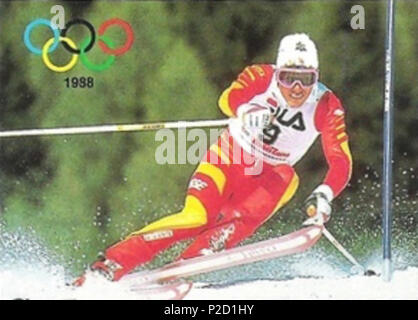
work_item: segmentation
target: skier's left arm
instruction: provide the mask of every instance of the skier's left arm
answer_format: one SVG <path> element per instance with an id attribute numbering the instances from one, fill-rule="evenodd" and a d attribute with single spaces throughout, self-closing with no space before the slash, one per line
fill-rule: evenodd
<path id="1" fill-rule="evenodd" d="M 328 165 L 328 171 L 322 184 L 317 187 L 306 201 L 306 210 L 311 219 L 308 219 L 307 224 L 313 224 L 311 223 L 322 224 L 329 220 L 331 212 L 331 201 L 343 191 L 347 184 L 351 176 L 352 170 L 352 158 L 348 142 L 349 138 L 346 131 L 345 116 L 345 111 L 339 99 L 332 93 L 332 92 L 328 92 L 320 99 L 315 116 L 315 125 L 317 129 L 321 134 L 321 139 L 323 151 Z"/>

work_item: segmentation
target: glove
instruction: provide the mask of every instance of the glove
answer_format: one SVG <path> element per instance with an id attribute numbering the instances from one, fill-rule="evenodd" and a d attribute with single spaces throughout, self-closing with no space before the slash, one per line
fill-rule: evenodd
<path id="1" fill-rule="evenodd" d="M 305 210 L 309 218 L 303 224 L 304 226 L 313 225 L 322 225 L 330 220 L 331 213 L 332 209 L 331 206 L 331 202 L 333 198 L 333 192 L 331 188 L 327 185 L 323 184 L 316 188 L 309 197 L 305 200 Z"/>
<path id="2" fill-rule="evenodd" d="M 261 130 L 269 126 L 271 123 L 273 116 L 269 108 L 263 107 L 256 104 L 246 104 L 241 106 L 240 106 L 237 112 L 237 115 L 244 125 L 245 126 L 253 128 L 257 128 Z"/>

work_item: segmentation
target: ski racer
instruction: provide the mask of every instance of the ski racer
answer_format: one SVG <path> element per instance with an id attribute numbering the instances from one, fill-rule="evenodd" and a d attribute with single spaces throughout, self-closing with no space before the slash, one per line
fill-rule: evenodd
<path id="1" fill-rule="evenodd" d="M 193 242 L 185 249 L 179 258 L 186 259 L 233 247 L 256 232 L 258 228 L 291 199 L 298 188 L 299 178 L 293 167 L 305 154 L 317 138 L 321 136 L 322 147 L 328 166 L 328 171 L 323 181 L 312 192 L 306 201 L 305 206 L 308 217 L 304 224 L 323 224 L 329 220 L 331 213 L 331 201 L 343 191 L 351 176 L 352 162 L 345 122 L 345 111 L 338 97 L 323 84 L 319 82 L 318 56 L 315 44 L 306 34 L 299 33 L 286 36 L 280 42 L 276 64 L 260 64 L 246 67 L 219 98 L 219 107 L 231 120 L 230 125 L 210 148 L 195 171 L 190 180 L 183 210 L 165 217 L 148 225 L 107 249 L 104 258 L 94 263 L 86 274 L 76 280 L 75 285 L 82 285 L 90 273 L 99 274 L 112 281 L 117 281 L 138 266 L 150 261 L 159 253 L 181 240 L 193 238 Z"/>

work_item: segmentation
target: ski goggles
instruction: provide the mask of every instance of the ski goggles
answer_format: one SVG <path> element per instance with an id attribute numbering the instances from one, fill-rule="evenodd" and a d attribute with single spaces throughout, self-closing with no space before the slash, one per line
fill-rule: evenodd
<path id="1" fill-rule="evenodd" d="M 305 69 L 285 68 L 281 68 L 277 70 L 277 80 L 280 85 L 286 88 L 292 88 L 297 82 L 304 88 L 309 88 L 313 86 L 318 80 L 319 74 L 316 69 Z"/>

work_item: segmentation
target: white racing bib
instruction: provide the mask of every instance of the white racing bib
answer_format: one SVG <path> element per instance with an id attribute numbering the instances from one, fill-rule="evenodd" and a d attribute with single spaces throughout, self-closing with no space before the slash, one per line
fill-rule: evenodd
<path id="1" fill-rule="evenodd" d="M 285 163 L 293 166 L 298 162 L 309 149 L 320 133 L 316 130 L 314 122 L 316 109 L 320 99 L 329 89 L 321 83 L 316 84 L 313 89 L 310 96 L 302 106 L 295 108 L 289 107 L 279 90 L 276 80 L 274 75 L 268 88 L 265 92 L 254 97 L 247 103 L 252 103 L 269 108 L 275 116 L 271 126 L 265 129 L 261 133 L 259 129 L 247 127 L 237 118 L 232 120 L 229 127 L 232 136 L 246 152 L 262 159 L 269 164 L 276 165 Z"/>

